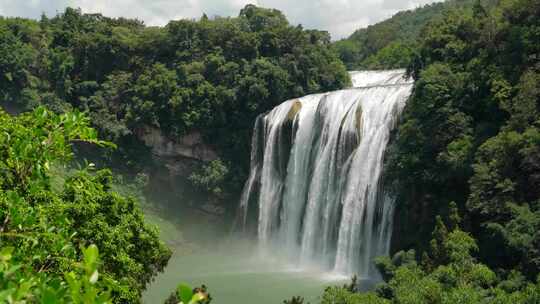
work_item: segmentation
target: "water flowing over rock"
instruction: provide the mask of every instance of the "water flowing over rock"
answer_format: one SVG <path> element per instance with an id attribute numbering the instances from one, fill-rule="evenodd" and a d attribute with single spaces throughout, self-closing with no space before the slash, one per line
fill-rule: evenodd
<path id="1" fill-rule="evenodd" d="M 287 101 L 259 117 L 255 125 L 252 142 L 251 171 L 240 201 L 241 224 L 246 225 L 251 214 L 257 215 L 257 236 L 262 249 L 277 248 L 287 253 L 301 265 L 315 265 L 344 274 L 356 274 L 364 278 L 370 278 L 375 273 L 371 262 L 374 257 L 388 253 L 393 213 L 393 200 L 381 190 L 380 182 L 385 150 L 392 130 L 396 125 L 398 119 L 412 90 L 412 81 L 405 79 L 403 70 L 369 71 L 350 72 L 353 88 L 328 93 L 311 95 Z"/>

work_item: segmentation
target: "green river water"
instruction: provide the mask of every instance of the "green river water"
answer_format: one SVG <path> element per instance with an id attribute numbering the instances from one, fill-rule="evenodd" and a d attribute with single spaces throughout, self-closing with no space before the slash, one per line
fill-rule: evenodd
<path id="1" fill-rule="evenodd" d="M 307 302 L 315 304 L 326 286 L 342 284 L 349 280 L 344 277 L 335 276 L 316 270 L 300 270 L 285 260 L 276 258 L 280 252 L 263 257 L 258 254 L 257 247 L 253 242 L 236 240 L 231 237 L 226 226 L 193 210 L 185 209 L 167 219 L 158 213 L 146 210 L 146 217 L 149 222 L 156 224 L 160 227 L 162 239 L 173 249 L 173 255 L 164 272 L 158 275 L 143 294 L 143 304 L 162 303 L 174 290 L 179 283 L 187 283 L 193 286 L 207 285 L 213 299 L 211 303 L 222 304 L 240 304 L 244 303 L 271 304 L 279 304 L 293 296 L 303 296 Z"/>

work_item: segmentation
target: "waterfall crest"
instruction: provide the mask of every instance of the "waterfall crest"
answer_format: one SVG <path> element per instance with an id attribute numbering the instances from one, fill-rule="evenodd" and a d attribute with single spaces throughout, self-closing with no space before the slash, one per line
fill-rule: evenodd
<path id="1" fill-rule="evenodd" d="M 301 265 L 315 264 L 342 274 L 355 274 L 368 279 L 373 273 L 372 260 L 376 255 L 388 254 L 393 213 L 393 200 L 381 191 L 380 182 L 383 165 L 384 154 L 391 132 L 411 93 L 413 82 L 404 78 L 405 71 L 401 70 L 386 71 L 366 71 L 350 72 L 353 88 L 321 94 L 309 95 L 301 98 L 286 101 L 269 112 L 259 116 L 255 125 L 252 142 L 251 171 L 240 201 L 241 224 L 246 226 L 249 210 L 257 216 L 257 235 L 261 248 L 277 248 L 286 252 Z"/>

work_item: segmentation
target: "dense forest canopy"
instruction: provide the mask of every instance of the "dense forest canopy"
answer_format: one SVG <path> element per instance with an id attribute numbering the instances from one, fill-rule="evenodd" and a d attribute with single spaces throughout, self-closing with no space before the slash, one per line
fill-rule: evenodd
<path id="1" fill-rule="evenodd" d="M 409 103 L 398 131 L 395 152 L 390 155 L 389 174 L 397 184 L 398 200 L 413 210 L 430 210 L 429 214 L 442 214 L 452 200 L 466 212 L 467 229 L 479 237 L 481 254 L 491 266 L 510 268 L 516 267 L 533 280 L 540 270 L 538 260 L 540 236 L 538 229 L 540 186 L 538 177 L 539 141 L 538 133 L 540 78 L 538 16 L 540 9 L 539 1 L 517 1 L 502 1 L 500 5 L 491 11 L 485 9 L 479 2 L 470 10 L 456 10 L 434 25 L 425 29 L 425 34 L 418 48 L 419 55 L 409 69 L 417 80 L 414 93 Z"/>
<path id="2" fill-rule="evenodd" d="M 290 25 L 281 11 L 247 5 L 235 19 L 203 16 L 198 20 L 182 20 L 172 21 L 164 27 L 148 27 L 138 20 L 108 18 L 99 14 L 83 14 L 80 10 L 68 8 L 62 13 L 50 19 L 44 16 L 39 21 L 17 18 L 0 18 L 0 96 L 4 102 L 10 102 L 27 109 L 42 105 L 57 112 L 74 109 L 88 112 L 94 125 L 102 138 L 120 143 L 119 150 L 129 153 L 136 129 L 146 126 L 157 127 L 172 140 L 195 130 L 201 131 L 207 142 L 215 145 L 226 163 L 232 167 L 229 171 L 237 183 L 230 187 L 239 187 L 249 161 L 249 134 L 256 116 L 289 98 L 342 88 L 350 82 L 344 66 L 330 47 L 329 33 Z"/>

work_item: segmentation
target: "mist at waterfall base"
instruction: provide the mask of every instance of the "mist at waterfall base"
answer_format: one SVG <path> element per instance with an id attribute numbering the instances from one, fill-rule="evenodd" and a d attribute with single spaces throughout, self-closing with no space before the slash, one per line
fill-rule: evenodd
<path id="1" fill-rule="evenodd" d="M 165 211 L 145 210 L 145 216 L 148 221 L 159 226 L 162 238 L 174 252 L 164 272 L 159 274 L 143 294 L 143 303 L 148 304 L 161 303 L 183 282 L 195 287 L 204 284 L 208 287 L 213 299 L 211 303 L 226 304 L 235 304 L 250 303 L 271 304 L 281 303 L 286 299 L 300 295 L 311 303 L 316 303 L 324 288 L 331 285 L 342 285 L 350 281 L 349 277 L 336 276 L 316 268 L 305 269 L 291 263 L 277 252 L 272 256 L 263 256 L 258 254 L 258 241 L 230 234 L 230 223 L 208 215 L 192 208 L 173 208 L 169 206 Z"/>
<path id="2" fill-rule="evenodd" d="M 177 233 L 192 229 L 195 243 L 201 243 L 189 253 L 183 245 L 176 248 L 167 268 L 150 286 L 143 299 L 145 303 L 154 303 L 167 297 L 180 281 L 194 285 L 207 284 L 216 303 L 281 303 L 285 299 L 298 295 L 313 303 L 328 285 L 343 285 L 354 274 L 361 279 L 361 288 L 366 289 L 379 279 L 372 262 L 374 257 L 388 254 L 393 214 L 393 201 L 382 188 L 381 178 L 385 150 L 391 134 L 412 90 L 412 82 L 404 78 L 404 70 L 351 72 L 353 88 L 288 100 L 267 113 L 258 117 L 253 130 L 251 168 L 241 199 L 235 235 L 223 237 L 226 227 L 216 227 L 215 223 L 199 223 L 189 220 L 190 228 L 183 223 Z"/>

